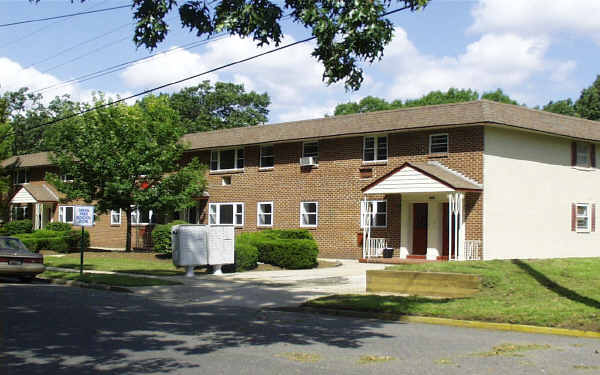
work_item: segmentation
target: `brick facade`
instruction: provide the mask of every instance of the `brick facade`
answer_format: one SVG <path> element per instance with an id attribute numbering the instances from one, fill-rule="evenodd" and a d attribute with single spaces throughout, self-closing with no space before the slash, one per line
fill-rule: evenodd
<path id="1" fill-rule="evenodd" d="M 434 160 L 481 183 L 483 178 L 483 126 L 469 126 L 444 130 L 449 136 L 449 153 L 444 156 L 429 156 L 429 135 L 440 131 L 416 131 L 388 134 L 388 159 L 385 163 L 363 164 L 363 136 L 323 139 L 319 141 L 319 165 L 313 168 L 300 168 L 299 159 L 302 155 L 302 142 L 279 143 L 274 145 L 274 168 L 266 170 L 259 169 L 260 146 L 244 146 L 244 171 L 237 173 L 209 173 L 207 190 L 210 196 L 209 203 L 244 202 L 244 225 L 237 232 L 260 230 L 257 226 L 257 202 L 274 202 L 274 228 L 287 229 L 300 228 L 300 203 L 304 201 L 315 201 L 319 203 L 317 228 L 308 228 L 319 243 L 320 257 L 359 258 L 362 254 L 362 248 L 358 243 L 357 235 L 360 231 L 360 201 L 364 198 L 361 189 L 405 162 L 423 162 Z M 96 226 L 89 228 L 92 247 L 123 249 L 125 245 L 126 231 L 126 218 L 123 211 L 120 225 L 111 225 L 109 215 L 97 215 Z M 389 245 L 395 248 L 395 256 L 399 255 L 401 224 L 400 219 L 401 195 L 379 195 L 368 199 L 387 199 L 387 228 L 373 229 L 372 236 L 387 238 Z M 466 239 L 482 240 L 482 193 L 465 193 Z M 132 228 L 132 246 L 142 246 L 145 231 L 151 227 L 139 225 Z M 210 151 L 189 151 L 185 156 L 186 161 L 195 156 L 208 165 L 210 161 Z M 30 168 L 30 181 L 43 180 L 45 173 L 53 167 Z M 202 222 L 207 223 L 208 204 L 205 199 L 199 202 Z M 232 184 L 224 187 L 222 179 L 229 176 Z M 53 220 L 58 222 L 58 209 L 54 209 Z"/>
<path id="2" fill-rule="evenodd" d="M 363 164 L 363 137 L 352 137 L 325 139 L 320 140 L 319 165 L 315 168 L 300 168 L 299 159 L 302 155 L 302 142 L 274 144 L 275 167 L 270 170 L 259 170 L 259 146 L 248 146 L 244 148 L 244 171 L 240 173 L 209 173 L 207 189 L 210 203 L 244 202 L 244 226 L 236 231 L 257 231 L 257 202 L 274 202 L 274 228 L 287 229 L 300 228 L 300 203 L 304 201 L 319 201 L 318 228 L 309 228 L 320 245 L 320 257 L 359 258 L 363 249 L 358 245 L 357 234 L 360 230 L 360 200 L 364 198 L 361 189 L 378 178 L 406 162 L 423 162 L 435 160 L 481 183 L 483 176 L 483 126 L 472 126 L 444 130 L 449 136 L 449 152 L 446 156 L 434 157 L 428 154 L 429 135 L 440 131 L 422 131 L 388 134 L 388 163 Z M 397 252 L 400 242 L 400 195 L 372 196 L 368 199 L 388 199 L 388 224 L 386 229 L 372 229 L 373 237 L 386 237 Z M 466 228 L 466 239 L 482 240 L 482 193 L 466 193 L 465 202 Z M 210 151 L 197 151 L 187 153 L 186 158 L 198 157 L 200 161 L 208 165 L 210 161 Z M 231 185 L 223 187 L 222 180 L 224 176 L 231 176 Z M 208 205 L 204 205 L 202 217 L 206 224 Z M 372 169 L 372 177 L 365 178 L 365 169 Z"/>

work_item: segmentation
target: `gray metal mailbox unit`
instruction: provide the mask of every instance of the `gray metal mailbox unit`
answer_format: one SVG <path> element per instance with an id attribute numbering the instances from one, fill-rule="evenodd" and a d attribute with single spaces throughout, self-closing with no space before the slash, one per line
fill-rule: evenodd
<path id="1" fill-rule="evenodd" d="M 213 265 L 215 270 L 214 274 L 222 274 L 221 267 L 224 264 L 234 264 L 234 236 L 235 234 L 233 226 L 215 226 L 184 224 L 175 226 L 171 229 L 173 257 L 173 262 L 176 267 L 186 267 L 186 276 L 190 277 L 194 276 L 194 266 Z"/>

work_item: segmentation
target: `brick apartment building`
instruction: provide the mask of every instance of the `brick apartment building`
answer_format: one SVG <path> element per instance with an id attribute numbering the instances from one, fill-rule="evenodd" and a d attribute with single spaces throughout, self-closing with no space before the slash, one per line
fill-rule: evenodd
<path id="1" fill-rule="evenodd" d="M 600 140 L 600 123 L 488 101 L 471 102 L 394 110 L 184 135 L 182 141 L 187 145 L 186 160 L 196 157 L 209 166 L 207 191 L 195 207 L 178 214 L 190 222 L 217 225 L 234 224 L 238 231 L 255 231 L 264 228 L 305 228 L 311 231 L 319 244 L 321 257 L 350 258 L 381 255 L 382 247 L 393 248 L 393 257 L 415 256 L 436 259 L 449 256 L 464 259 L 539 258 L 600 255 L 600 238 L 596 231 L 596 204 L 600 199 L 600 175 L 596 165 L 596 145 Z M 72 208 L 59 202 L 59 193 L 43 179 L 44 172 L 52 168 L 46 153 L 12 157 L 1 164 L 15 166 L 15 182 L 21 186 L 12 199 L 14 218 L 30 216 L 38 229 L 50 221 L 70 221 Z M 93 247 L 123 248 L 125 240 L 125 219 L 119 211 L 101 217 L 90 231 Z M 144 239 L 152 226 L 152 212 L 135 212 L 135 239 Z"/>

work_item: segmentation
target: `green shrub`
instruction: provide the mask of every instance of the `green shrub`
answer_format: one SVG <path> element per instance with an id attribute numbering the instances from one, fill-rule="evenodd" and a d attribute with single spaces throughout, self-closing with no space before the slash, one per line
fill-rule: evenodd
<path id="1" fill-rule="evenodd" d="M 80 241 L 81 237 L 81 233 L 79 230 L 63 231 L 39 230 L 32 233 L 20 234 L 14 236 L 18 238 L 25 244 L 28 249 L 37 252 L 41 250 L 51 250 L 59 252 L 66 252 L 79 250 L 81 246 Z M 84 234 L 84 245 L 86 249 L 89 247 L 90 239 L 89 232 L 85 231 Z"/>
<path id="2" fill-rule="evenodd" d="M 235 264 L 231 265 L 226 265 L 222 268 L 224 272 L 241 272 L 251 270 L 257 267 L 258 263 L 258 248 L 247 240 L 247 234 L 241 234 L 236 237 L 235 244 Z"/>
<path id="3" fill-rule="evenodd" d="M 32 220 L 28 219 L 22 220 L 8 221 L 4 226 L 4 229 L 7 235 L 12 235 L 26 233 L 31 233 L 33 230 L 33 225 Z"/>
<path id="4" fill-rule="evenodd" d="M 68 249 L 72 251 L 76 251 L 81 249 L 81 230 L 71 230 L 68 232 L 64 232 Z M 84 250 L 88 249 L 90 245 L 90 234 L 88 231 L 84 231 Z"/>
<path id="5" fill-rule="evenodd" d="M 152 238 L 154 246 L 154 251 L 159 253 L 166 254 L 172 254 L 171 237 L 171 230 L 173 226 L 181 224 L 187 224 L 187 222 L 179 220 L 176 220 L 167 224 L 159 225 L 155 226 L 152 232 Z"/>
<path id="6" fill-rule="evenodd" d="M 69 231 L 72 229 L 71 225 L 67 223 L 57 222 L 53 222 L 47 224 L 45 229 L 52 231 Z"/>
<path id="7" fill-rule="evenodd" d="M 264 235 L 272 238 L 283 239 L 307 239 L 312 240 L 313 238 L 312 234 L 308 230 L 302 229 L 294 229 L 290 230 L 264 230 L 260 232 Z"/>

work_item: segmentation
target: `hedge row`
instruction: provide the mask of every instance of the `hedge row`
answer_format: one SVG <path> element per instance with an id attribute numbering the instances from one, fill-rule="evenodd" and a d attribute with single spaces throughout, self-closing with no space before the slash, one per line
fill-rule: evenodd
<path id="1" fill-rule="evenodd" d="M 20 220 L 10 221 L 4 224 L 0 229 L 0 235 L 10 236 L 11 235 L 26 233 L 32 233 L 33 229 L 33 225 L 32 220 L 28 219 L 23 219 L 25 220 Z"/>
<path id="2" fill-rule="evenodd" d="M 59 252 L 65 252 L 76 251 L 81 248 L 81 231 L 77 230 L 61 231 L 56 231 L 44 229 L 32 233 L 18 234 L 14 236 L 21 240 L 29 250 L 36 252 L 40 250 L 51 250 Z M 87 249 L 90 243 L 90 236 L 88 231 L 84 231 L 84 248 Z"/>

